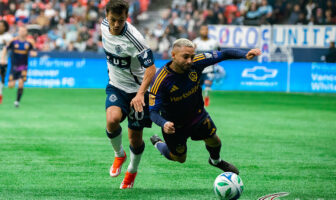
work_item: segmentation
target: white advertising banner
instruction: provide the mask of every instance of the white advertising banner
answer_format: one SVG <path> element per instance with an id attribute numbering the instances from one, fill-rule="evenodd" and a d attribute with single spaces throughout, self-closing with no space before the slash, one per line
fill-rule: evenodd
<path id="1" fill-rule="evenodd" d="M 336 41 L 336 26 L 320 26 L 298 25 L 285 25 L 263 26 L 260 27 L 256 26 L 242 26 L 220 25 L 209 25 L 209 36 L 214 39 L 218 41 L 220 47 L 224 48 L 228 47 L 243 48 L 249 48 L 260 47 L 266 42 L 274 48 L 279 47 L 313 48 L 328 48 L 331 41 Z M 267 41 L 269 38 L 269 42 Z"/>

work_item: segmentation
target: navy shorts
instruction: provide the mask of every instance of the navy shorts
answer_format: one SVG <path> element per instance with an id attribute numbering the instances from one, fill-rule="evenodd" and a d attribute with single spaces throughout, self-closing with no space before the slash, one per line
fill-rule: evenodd
<path id="1" fill-rule="evenodd" d="M 12 66 L 10 72 L 10 78 L 12 75 L 13 79 L 11 80 L 17 80 L 21 78 L 25 81 L 26 81 L 27 77 L 27 68 L 29 68 L 25 65 L 21 65 L 23 66 Z"/>
<path id="2" fill-rule="evenodd" d="M 108 84 L 106 88 L 106 96 L 107 94 L 105 106 L 106 109 L 111 106 L 116 106 L 121 108 L 123 116 L 121 123 L 126 117 L 127 115 L 128 119 L 128 128 L 135 130 L 141 130 L 145 127 L 151 127 L 152 123 L 150 119 L 149 112 L 149 94 L 150 93 L 146 92 L 144 97 L 145 103 L 144 112 L 142 113 L 135 112 L 133 108 L 130 107 L 130 103 L 132 99 L 136 96 L 136 93 L 127 93 L 109 84 Z"/>
<path id="3" fill-rule="evenodd" d="M 216 127 L 210 116 L 207 113 L 206 117 L 205 117 L 196 124 L 191 127 L 179 128 L 175 128 L 175 133 L 173 134 L 167 134 L 162 131 L 163 136 L 166 143 L 171 153 L 175 155 L 181 156 L 187 152 L 187 140 L 190 136 L 192 140 L 202 140 L 213 137 L 216 133 Z"/>
<path id="4" fill-rule="evenodd" d="M 0 64 L 0 71 L 6 73 L 7 69 L 7 64 Z"/>

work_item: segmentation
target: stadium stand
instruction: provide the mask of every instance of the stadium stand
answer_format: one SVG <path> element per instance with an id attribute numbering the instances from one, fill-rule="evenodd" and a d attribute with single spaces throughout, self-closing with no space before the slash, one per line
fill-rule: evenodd
<path id="1" fill-rule="evenodd" d="M 156 52 L 162 54 L 162 58 L 167 58 L 169 50 L 173 41 L 177 38 L 183 37 L 194 39 L 197 35 L 199 28 L 202 24 L 258 25 L 269 24 L 304 24 L 325 25 L 336 24 L 336 4 L 335 0 L 328 0 L 324 1 L 314 0 L 204 0 L 174 0 L 161 2 L 157 0 L 130 0 L 130 6 L 129 21 L 137 26 L 143 33 L 148 41 L 151 48 Z M 72 0 L 2 0 L 0 3 L 0 19 L 6 20 L 10 25 L 10 33 L 16 34 L 18 25 L 26 24 L 32 37 L 36 42 L 37 49 L 41 51 L 51 51 L 55 50 L 68 51 L 87 51 L 102 52 L 100 30 L 100 24 L 105 15 L 104 7 L 109 0 L 82 0 L 78 1 Z M 160 18 L 154 17 L 147 17 L 147 13 L 153 13 Z M 164 7 L 168 1 L 169 8 Z"/>

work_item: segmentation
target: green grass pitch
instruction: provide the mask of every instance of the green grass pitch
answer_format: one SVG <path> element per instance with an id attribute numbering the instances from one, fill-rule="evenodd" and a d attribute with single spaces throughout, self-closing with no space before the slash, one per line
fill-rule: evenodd
<path id="1" fill-rule="evenodd" d="M 216 199 L 213 190 L 213 183 L 220 170 L 212 167 L 207 163 L 208 155 L 203 142 L 188 141 L 188 160 L 183 164 L 168 161 L 152 146 L 149 139 L 152 134 L 160 134 L 160 129 L 155 125 L 150 129 L 145 129 L 144 133 L 145 149 L 134 188 L 130 190 L 118 190 L 126 169 L 125 165 L 120 176 L 116 178 L 109 177 L 109 168 L 113 160 L 112 148 L 105 134 L 105 92 L 101 89 L 25 89 L 20 108 L 14 108 L 13 103 L 17 91 L 5 88 L 4 93 L 4 101 L 0 108 L 0 199 L 169 199 Z M 245 187 L 241 199 L 255 200 L 264 195 L 279 192 L 290 192 L 289 196 L 281 198 L 301 200 L 306 199 L 322 200 L 336 199 L 336 96 L 332 94 L 299 94 L 243 92 L 211 92 L 211 104 L 208 110 L 218 129 L 218 134 L 222 140 L 221 158 L 235 164 L 240 170 Z M 125 121 L 123 127 L 123 145 L 129 155 Z"/>

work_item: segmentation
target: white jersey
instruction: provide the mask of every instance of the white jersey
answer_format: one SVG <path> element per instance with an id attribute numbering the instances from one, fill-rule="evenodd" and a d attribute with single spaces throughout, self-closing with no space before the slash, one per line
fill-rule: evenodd
<path id="1" fill-rule="evenodd" d="M 196 52 L 199 53 L 205 52 L 208 51 L 218 50 L 219 46 L 217 42 L 217 41 L 213 40 L 215 39 L 208 38 L 208 40 L 203 40 L 199 37 L 198 37 L 192 41 L 196 44 Z M 203 71 L 203 73 L 210 73 L 214 71 L 214 66 L 213 65 L 206 67 Z"/>
<path id="2" fill-rule="evenodd" d="M 5 46 L 6 48 L 6 44 L 7 46 L 13 38 L 11 34 L 7 32 L 1 35 L 0 36 L 0 53 Z M 5 60 L 6 64 L 8 60 L 8 55 L 7 53 Z M 0 60 L 1 62 L 1 58 L 0 56 Z M 1 52 L 0 55 L 1 57 Z"/>
<path id="3" fill-rule="evenodd" d="M 141 85 L 144 75 L 145 71 L 145 67 L 148 67 L 152 65 L 154 61 L 152 53 L 145 44 L 145 39 L 140 33 L 134 26 L 127 22 L 126 21 L 125 26 L 120 35 L 112 35 L 109 31 L 109 25 L 107 19 L 104 19 L 101 25 L 102 39 L 103 47 L 106 55 L 107 61 L 109 80 L 109 84 L 110 84 L 128 93 L 136 93 Z"/>
<path id="4" fill-rule="evenodd" d="M 216 40 L 210 38 L 207 40 L 203 40 L 199 37 L 195 39 L 194 38 L 193 43 L 197 44 L 196 45 L 196 52 L 201 52 L 217 50 L 219 47 L 217 41 L 214 41 Z"/>

